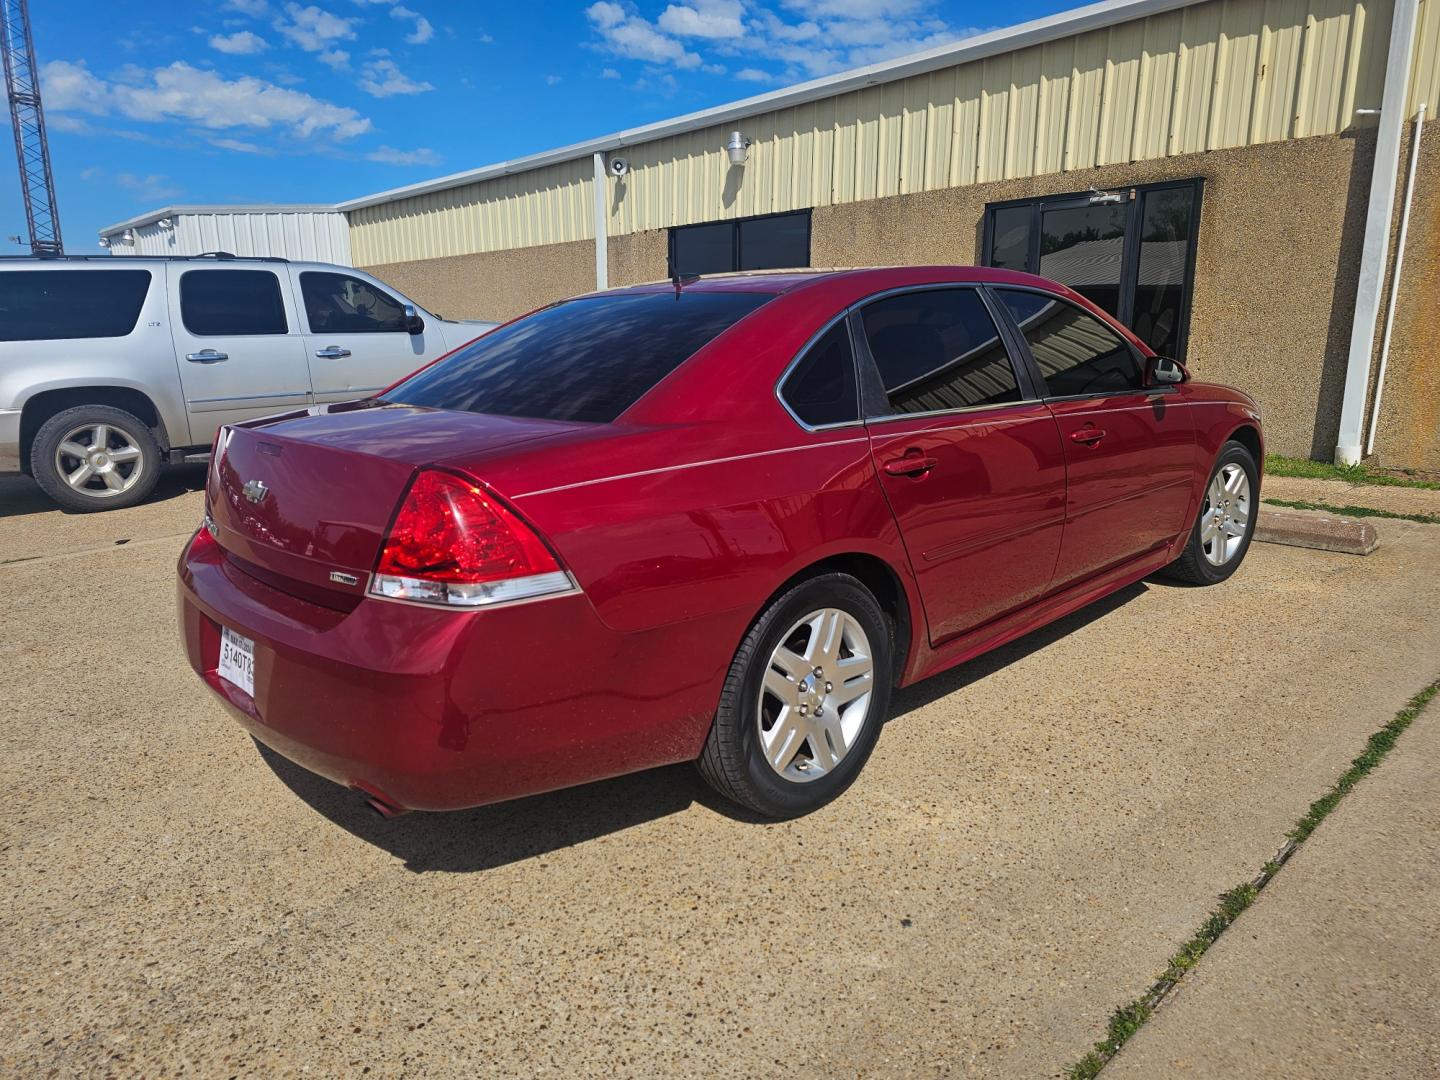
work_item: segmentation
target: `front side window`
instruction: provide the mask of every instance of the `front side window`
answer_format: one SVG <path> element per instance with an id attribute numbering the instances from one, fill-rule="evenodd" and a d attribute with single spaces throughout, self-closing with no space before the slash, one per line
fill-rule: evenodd
<path id="1" fill-rule="evenodd" d="M 613 294 L 572 300 L 547 308 L 489 333 L 440 362 L 420 371 L 385 395 L 385 401 L 432 408 L 565 421 L 610 423 L 700 348 L 772 298 L 768 293 L 666 291 L 662 293 Z"/>
<path id="2" fill-rule="evenodd" d="M 781 397 L 800 420 L 811 428 L 857 421 L 859 417 L 853 354 L 846 321 L 842 318 L 815 342 L 796 365 L 781 387 Z"/>
<path id="3" fill-rule="evenodd" d="M 289 332 L 278 276 L 274 272 L 255 270 L 205 269 L 188 271 L 180 278 L 180 301 L 182 321 L 189 333 L 199 336 L 236 336 L 281 335 Z"/>
<path id="4" fill-rule="evenodd" d="M 863 331 L 893 413 L 917 413 L 1002 404 L 1021 400 L 1015 372 L 998 330 L 977 290 L 969 288 L 946 288 L 900 294 L 870 303 L 862 310 Z"/>
<path id="5" fill-rule="evenodd" d="M 1072 304 L 1047 294 L 999 288 L 996 292 L 1024 334 L 1051 397 L 1139 391 L 1143 389 L 1143 377 L 1139 361 L 1130 346 L 1102 321 Z"/>
<path id="6" fill-rule="evenodd" d="M 805 211 L 672 228 L 670 232 L 670 273 L 672 277 L 740 271 L 808 267 L 810 263 L 810 213 Z"/>
<path id="7" fill-rule="evenodd" d="M 151 272 L 144 270 L 28 270 L 0 273 L 0 341 L 20 341 L 123 337 L 134 331 L 150 286 Z"/>
<path id="8" fill-rule="evenodd" d="M 301 290 L 310 332 L 318 334 L 393 332 L 406 332 L 408 328 L 402 304 L 393 297 L 364 280 L 341 273 L 305 271 L 300 274 Z"/>

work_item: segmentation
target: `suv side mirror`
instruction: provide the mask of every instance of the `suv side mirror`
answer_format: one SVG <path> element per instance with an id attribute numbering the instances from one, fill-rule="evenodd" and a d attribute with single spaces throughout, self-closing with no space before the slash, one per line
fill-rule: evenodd
<path id="1" fill-rule="evenodd" d="M 412 335 L 418 335 L 424 331 L 425 325 L 423 318 L 419 316 L 415 307 L 410 304 L 405 304 L 403 310 L 406 332 Z"/>
<path id="2" fill-rule="evenodd" d="M 1146 361 L 1146 386 L 1176 385 L 1188 381 L 1190 377 L 1188 371 L 1179 361 L 1163 356 L 1153 356 Z"/>

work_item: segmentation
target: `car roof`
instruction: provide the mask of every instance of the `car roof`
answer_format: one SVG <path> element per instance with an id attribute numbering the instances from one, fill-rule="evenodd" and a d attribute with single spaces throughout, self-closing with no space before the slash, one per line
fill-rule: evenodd
<path id="1" fill-rule="evenodd" d="M 683 292 L 747 292 L 777 295 L 833 283 L 841 279 L 855 287 L 881 289 L 948 282 L 1026 285 L 1057 291 L 1063 288 L 1046 279 L 1017 271 L 970 265 L 932 264 L 928 265 L 852 268 L 806 268 L 722 273 L 656 281 L 587 295 L 608 295 L 664 292 L 678 288 Z"/>

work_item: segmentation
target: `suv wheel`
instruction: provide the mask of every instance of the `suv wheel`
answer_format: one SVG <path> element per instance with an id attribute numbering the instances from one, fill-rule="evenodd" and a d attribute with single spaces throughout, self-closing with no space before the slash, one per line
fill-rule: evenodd
<path id="1" fill-rule="evenodd" d="M 158 480 L 163 452 L 150 428 L 135 415 L 110 406 L 90 405 L 67 409 L 50 418 L 40 429 L 30 449 L 31 472 L 44 491 L 65 509 L 83 513 L 131 506 L 148 497 Z"/>

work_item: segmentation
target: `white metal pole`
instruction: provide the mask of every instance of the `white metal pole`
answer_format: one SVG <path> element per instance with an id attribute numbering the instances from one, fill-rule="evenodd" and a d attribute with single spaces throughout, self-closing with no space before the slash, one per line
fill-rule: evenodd
<path id="1" fill-rule="evenodd" d="M 604 152 L 595 152 L 593 156 L 594 162 L 594 200 L 595 266 L 596 290 L 608 289 L 608 252 L 607 248 L 608 192 L 606 158 Z"/>
<path id="2" fill-rule="evenodd" d="M 1393 214 L 1400 153 L 1413 56 L 1418 0 L 1396 0 L 1395 4 L 1368 205 L 1335 459 L 1337 464 L 1350 465 L 1360 461 L 1366 400 Z"/>
<path id="3" fill-rule="evenodd" d="M 1422 134 L 1425 120 L 1426 104 L 1422 102 L 1418 107 L 1414 123 L 1408 175 L 1401 210 L 1401 215 L 1394 266 L 1391 276 L 1376 385 L 1365 449 L 1366 457 L 1372 455 L 1379 420 L 1399 288 L 1403 265 Z"/>

